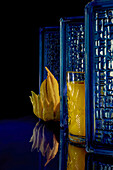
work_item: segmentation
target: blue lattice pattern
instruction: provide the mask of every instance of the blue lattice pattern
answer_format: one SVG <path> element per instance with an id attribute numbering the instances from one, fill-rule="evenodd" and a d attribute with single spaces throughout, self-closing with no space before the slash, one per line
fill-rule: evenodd
<path id="1" fill-rule="evenodd" d="M 111 170 L 113 167 L 113 165 L 109 164 L 107 164 L 95 161 L 93 164 L 93 167 L 96 169 L 100 169 L 98 170 L 104 169 L 102 170 L 110 169 Z"/>
<path id="2" fill-rule="evenodd" d="M 102 155 L 93 153 L 91 154 L 86 154 L 86 158 L 85 161 L 86 159 L 85 166 L 86 164 L 85 168 L 88 170 L 95 170 L 93 169 L 98 170 L 112 170 L 113 168 L 113 157 L 112 156 L 104 155 L 106 154 Z"/>
<path id="3" fill-rule="evenodd" d="M 84 28 L 85 30 L 84 17 L 82 16 L 78 16 L 74 17 L 65 17 L 60 19 L 60 126 L 66 128 L 67 128 L 68 122 L 67 100 L 67 91 L 66 76 L 66 72 L 70 71 L 79 72 L 84 72 L 85 70 L 85 37 Z"/>
<path id="4" fill-rule="evenodd" d="M 44 55 L 46 59 L 44 60 L 46 61 L 45 64 L 53 74 L 56 78 L 58 81 L 59 83 L 60 77 L 60 35 L 59 31 L 47 31 L 46 33 L 45 31 L 44 38 Z M 46 77 L 46 73 L 45 71 L 44 77 Z"/>
<path id="5" fill-rule="evenodd" d="M 94 34 L 95 42 L 94 40 L 95 56 L 95 72 L 96 70 L 95 79 L 95 125 L 96 129 L 95 134 L 95 141 L 104 144 L 113 145 L 113 8 L 108 8 L 102 9 L 104 10 L 97 8 L 99 9 L 95 9 L 95 30 Z"/>
<path id="6" fill-rule="evenodd" d="M 84 54 L 85 50 L 84 43 L 84 26 L 82 22 L 82 24 L 80 23 L 73 24 L 71 23 L 72 24 L 67 24 L 66 31 L 67 47 L 66 52 L 67 50 L 67 65 L 66 67 L 67 71 L 71 71 L 84 72 L 85 70 L 85 59 Z"/>

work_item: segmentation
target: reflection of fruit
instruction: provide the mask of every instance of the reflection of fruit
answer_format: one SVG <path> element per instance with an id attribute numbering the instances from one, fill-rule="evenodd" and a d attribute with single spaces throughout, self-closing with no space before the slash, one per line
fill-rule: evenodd
<path id="1" fill-rule="evenodd" d="M 54 158 L 58 151 L 59 144 L 56 138 L 56 135 L 51 131 L 47 128 L 46 124 L 42 123 L 41 122 L 40 120 L 35 126 L 33 130 L 33 134 L 30 140 L 30 142 L 33 142 L 32 147 L 32 151 L 36 149 L 41 152 L 43 156 L 45 156 L 47 160 L 44 166 L 45 166 Z"/>
<path id="2" fill-rule="evenodd" d="M 46 161 L 45 166 L 54 158 L 58 151 L 59 144 L 56 139 L 55 135 L 53 133 L 53 148 L 51 150 L 51 147 L 50 149 L 48 145 L 49 151 L 49 153 L 47 148 L 47 163 Z"/>
<path id="3" fill-rule="evenodd" d="M 68 145 L 68 159 L 67 166 L 67 170 L 84 170 L 85 168 L 85 155 L 86 153 L 85 148 L 76 147 L 76 146 L 69 144 Z"/>
<path id="4" fill-rule="evenodd" d="M 31 94 L 32 92 L 32 96 L 30 96 L 30 99 L 32 103 L 33 107 L 33 111 L 35 115 L 45 121 L 54 120 L 55 120 L 59 121 L 60 119 L 60 102 L 59 89 L 59 85 L 53 74 L 51 73 L 47 67 L 44 68 L 47 70 L 48 74 L 47 79 L 44 80 L 41 85 L 40 90 L 40 95 L 36 95 L 32 90 Z"/>

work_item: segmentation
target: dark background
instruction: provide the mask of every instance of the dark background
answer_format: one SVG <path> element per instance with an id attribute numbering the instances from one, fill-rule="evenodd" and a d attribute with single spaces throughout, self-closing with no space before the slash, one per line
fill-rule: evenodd
<path id="1" fill-rule="evenodd" d="M 50 4 L 48 1 L 44 2 L 45 1 L 34 3 L 33 1 L 29 3 L 27 2 L 12 2 L 1 5 L 2 10 L 1 19 L 1 49 L 1 101 L 2 101 L 1 105 L 0 118 L 15 118 L 28 115 L 33 114 L 32 107 L 29 99 L 30 91 L 32 90 L 38 94 L 38 86 L 39 80 L 38 82 L 39 69 L 38 65 L 39 55 L 39 27 L 60 25 L 59 20 L 62 17 L 64 17 L 84 15 L 84 7 L 90 0 L 81 0 L 77 1 L 68 1 L 70 2 L 65 1 L 65 4 L 57 1 L 53 1 Z"/>

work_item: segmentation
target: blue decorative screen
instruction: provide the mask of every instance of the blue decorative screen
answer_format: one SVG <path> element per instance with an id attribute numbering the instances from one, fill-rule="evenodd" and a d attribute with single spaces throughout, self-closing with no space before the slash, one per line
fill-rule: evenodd
<path id="1" fill-rule="evenodd" d="M 47 75 L 47 71 L 45 70 L 45 66 L 48 67 L 48 68 L 52 73 L 58 81 L 59 83 L 60 79 L 60 36 L 59 27 L 44 27 L 46 28 L 41 28 L 40 31 L 40 39 L 39 44 L 40 42 L 39 46 L 40 50 L 39 48 L 39 61 L 40 59 L 39 65 L 40 79 L 39 86 L 40 86 L 43 80 L 46 79 Z"/>
<path id="2" fill-rule="evenodd" d="M 99 0 L 97 2 L 93 2 L 88 5 L 85 10 L 86 12 L 86 20 L 85 27 L 86 35 L 85 39 L 86 43 L 85 45 L 86 51 L 86 78 L 85 76 L 86 84 L 86 110 L 87 142 L 87 150 L 93 150 L 100 153 L 104 153 L 113 154 L 113 1 L 107 0 L 109 1 L 100 1 L 100 3 Z"/>
<path id="3" fill-rule="evenodd" d="M 85 70 L 85 59 L 84 55 L 85 49 L 84 44 L 85 46 L 84 37 L 84 24 L 82 23 L 67 23 L 66 28 L 66 46 L 67 56 L 66 67 L 67 71 L 71 71 L 84 72 Z"/>
<path id="4" fill-rule="evenodd" d="M 60 126 L 63 127 L 67 126 L 68 115 L 67 110 L 67 93 L 66 78 L 66 72 L 69 71 L 84 72 L 85 70 L 85 37 L 84 28 L 85 30 L 84 22 L 84 18 L 83 16 L 79 16 L 77 17 L 73 17 L 61 18 L 60 23 L 60 100 Z"/>
<path id="5" fill-rule="evenodd" d="M 113 8 L 109 8 L 99 9 L 98 8 L 94 10 L 94 15 L 95 21 L 94 19 L 95 25 L 95 30 L 94 35 L 95 43 L 94 47 L 95 55 L 95 73 L 96 71 L 95 78 L 95 141 L 98 143 L 112 145 L 113 147 Z"/>

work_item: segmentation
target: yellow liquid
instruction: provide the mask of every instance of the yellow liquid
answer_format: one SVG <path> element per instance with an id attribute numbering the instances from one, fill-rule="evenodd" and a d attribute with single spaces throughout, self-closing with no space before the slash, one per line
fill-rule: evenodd
<path id="1" fill-rule="evenodd" d="M 67 93 L 68 109 L 68 125 L 69 133 L 73 134 L 74 135 L 85 136 L 85 85 L 84 81 L 74 81 L 72 82 L 67 82 Z"/>
<path id="2" fill-rule="evenodd" d="M 68 145 L 68 157 L 67 166 L 67 170 L 84 170 L 85 168 L 85 157 L 86 153 L 85 148 L 76 147 L 76 146 L 69 144 Z"/>

